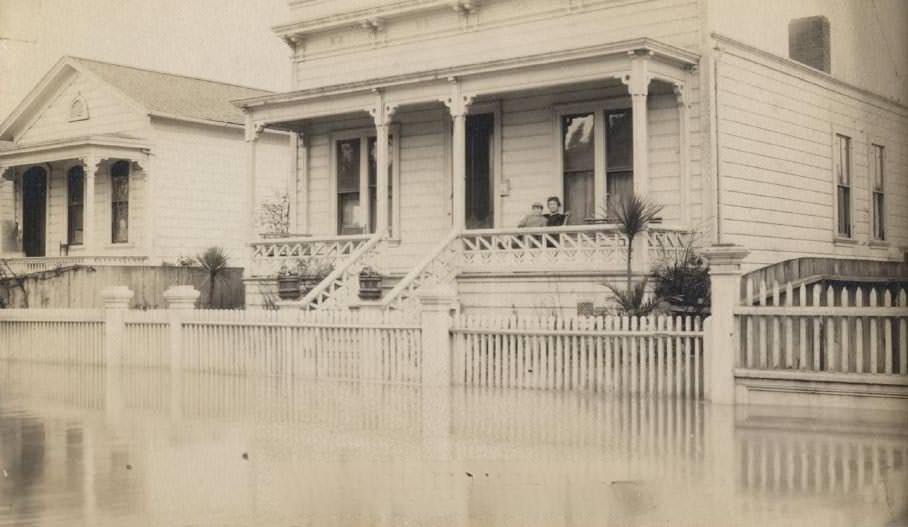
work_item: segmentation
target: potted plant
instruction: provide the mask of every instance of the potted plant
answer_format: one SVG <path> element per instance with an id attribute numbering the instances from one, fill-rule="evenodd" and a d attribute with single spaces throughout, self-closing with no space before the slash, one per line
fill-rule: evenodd
<path id="1" fill-rule="evenodd" d="M 300 296 L 300 275 L 294 270 L 289 270 L 286 266 L 282 266 L 278 274 L 277 283 L 278 281 L 278 295 L 281 300 L 297 300 Z"/>
<path id="2" fill-rule="evenodd" d="M 380 298 L 382 293 L 381 289 L 382 275 L 371 267 L 367 266 L 361 270 L 359 277 L 359 297 L 364 300 L 376 300 Z"/>

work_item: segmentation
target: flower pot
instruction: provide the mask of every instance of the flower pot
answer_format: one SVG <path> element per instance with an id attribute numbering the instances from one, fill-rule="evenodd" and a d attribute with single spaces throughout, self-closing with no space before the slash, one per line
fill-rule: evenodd
<path id="1" fill-rule="evenodd" d="M 370 274 L 360 274 L 359 279 L 359 297 L 364 300 L 376 300 L 381 298 L 381 286 L 382 276 L 379 274 Z"/>
<path id="2" fill-rule="evenodd" d="M 278 295 L 281 300 L 297 300 L 300 296 L 300 281 L 299 276 L 291 275 L 289 276 L 280 276 L 277 281 L 278 285 Z"/>

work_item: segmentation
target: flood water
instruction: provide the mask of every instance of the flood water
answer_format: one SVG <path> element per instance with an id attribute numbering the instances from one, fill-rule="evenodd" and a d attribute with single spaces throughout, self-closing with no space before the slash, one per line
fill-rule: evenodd
<path id="1" fill-rule="evenodd" d="M 788 525 L 859 526 L 908 525 L 908 418 L 905 413 L 758 407 L 736 409 L 683 400 L 632 398 L 610 394 L 483 389 L 432 390 L 409 386 L 290 381 L 286 379 L 177 375 L 161 371 L 100 369 L 0 362 L 0 525 L 131 526 L 342 526 L 469 525 L 542 526 Z"/>

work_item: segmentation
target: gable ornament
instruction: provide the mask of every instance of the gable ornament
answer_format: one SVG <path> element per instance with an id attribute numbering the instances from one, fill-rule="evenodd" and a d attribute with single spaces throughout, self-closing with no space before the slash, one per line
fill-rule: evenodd
<path id="1" fill-rule="evenodd" d="M 89 111 L 87 102 L 80 92 L 73 99 L 70 104 L 69 111 L 69 121 L 71 122 L 85 120 L 89 119 Z"/>

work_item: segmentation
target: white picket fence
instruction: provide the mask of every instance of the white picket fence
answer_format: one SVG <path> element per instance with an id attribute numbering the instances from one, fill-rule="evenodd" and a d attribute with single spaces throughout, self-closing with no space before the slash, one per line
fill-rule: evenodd
<path id="1" fill-rule="evenodd" d="M 7 360 L 25 359 L 40 362 L 63 364 L 86 364 L 99 365 L 104 363 L 103 345 L 104 339 L 104 315 L 101 309 L 7 309 L 0 311 L 0 359 Z"/>
<path id="2" fill-rule="evenodd" d="M 885 383 L 887 375 L 893 382 L 908 380 L 908 370 L 908 293 L 904 288 L 849 285 L 804 285 L 755 283 L 748 279 L 743 305 L 734 308 L 736 319 L 736 367 L 745 370 L 767 370 L 850 375 L 872 375 L 866 379 Z"/>
<path id="3" fill-rule="evenodd" d="M 483 318 L 459 316 L 454 319 L 453 380 L 455 384 L 482 386 L 602 391 L 702 398 L 704 391 L 704 373 L 703 322 L 699 318 L 660 316 L 649 317 L 543 318 Z"/>
<path id="4" fill-rule="evenodd" d="M 420 325 L 407 321 L 403 313 L 374 311 L 366 312 L 249 311 L 239 310 L 120 310 L 119 317 L 110 317 L 110 312 L 99 310 L 0 310 L 0 359 L 25 360 L 61 364 L 121 365 L 129 367 L 162 368 L 220 374 L 284 375 L 312 379 L 351 379 L 399 383 L 419 383 L 421 379 Z"/>

